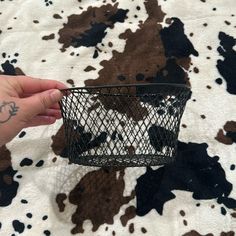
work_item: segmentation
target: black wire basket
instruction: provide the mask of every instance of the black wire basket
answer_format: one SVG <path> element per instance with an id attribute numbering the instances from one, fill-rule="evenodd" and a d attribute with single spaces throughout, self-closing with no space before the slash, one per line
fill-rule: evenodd
<path id="1" fill-rule="evenodd" d="M 190 97 L 191 92 L 189 87 L 185 85 L 173 84 L 141 84 L 137 85 L 121 85 L 71 88 L 62 91 L 65 95 L 60 103 L 62 114 L 68 153 L 69 158 L 71 162 L 82 165 L 107 167 L 108 166 L 150 166 L 166 164 L 174 160 L 176 153 L 178 136 L 180 123 L 184 110 L 187 101 Z"/>

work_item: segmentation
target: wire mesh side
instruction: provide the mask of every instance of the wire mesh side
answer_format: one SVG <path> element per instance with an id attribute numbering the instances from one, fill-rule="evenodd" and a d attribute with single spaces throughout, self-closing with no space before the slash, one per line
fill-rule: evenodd
<path id="1" fill-rule="evenodd" d="M 60 103 L 62 111 L 63 118 L 68 151 L 71 162 L 84 165 L 99 166 L 142 166 L 159 165 L 167 163 L 173 160 L 176 154 L 176 148 L 180 122 L 185 106 L 190 94 L 190 90 L 186 87 L 164 86 L 155 87 L 151 86 L 127 86 L 99 88 L 80 88 L 71 90 L 69 95 L 64 97 Z"/>

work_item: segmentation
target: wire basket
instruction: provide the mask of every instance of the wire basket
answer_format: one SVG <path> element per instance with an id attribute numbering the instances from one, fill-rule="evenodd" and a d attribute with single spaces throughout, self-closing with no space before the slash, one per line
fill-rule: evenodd
<path id="1" fill-rule="evenodd" d="M 63 90 L 66 95 L 60 102 L 65 132 L 68 155 L 71 162 L 82 165 L 97 166 L 149 166 L 166 164 L 174 160 L 176 153 L 179 128 L 182 115 L 187 101 L 190 97 L 191 92 L 189 87 L 185 85 L 169 84 L 140 84 L 138 85 L 123 85 L 107 86 L 85 87 L 74 88 Z"/>

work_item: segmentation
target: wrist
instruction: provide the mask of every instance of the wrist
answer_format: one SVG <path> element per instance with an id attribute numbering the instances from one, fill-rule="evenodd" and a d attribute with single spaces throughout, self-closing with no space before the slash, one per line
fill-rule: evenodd
<path id="1" fill-rule="evenodd" d="M 13 139 L 16 134 L 20 131 L 18 116 L 18 112 L 19 108 L 16 102 L 11 98 L 0 98 L 0 147 L 4 145 Z"/>

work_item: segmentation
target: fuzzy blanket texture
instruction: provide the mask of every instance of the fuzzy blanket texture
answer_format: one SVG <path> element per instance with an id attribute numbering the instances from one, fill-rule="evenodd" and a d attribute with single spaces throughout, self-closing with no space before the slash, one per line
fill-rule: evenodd
<path id="1" fill-rule="evenodd" d="M 156 236 L 232 236 L 236 234 L 236 70 L 236 0 L 68 0 L 64 1 L 54 0 L 0 0 L 0 74 L 13 75 L 26 75 L 38 78 L 53 79 L 65 82 L 69 87 L 94 85 L 167 81 L 191 85 L 192 95 L 187 105 L 181 124 L 178 145 L 178 154 L 173 164 L 152 168 L 138 167 L 132 168 L 106 169 L 70 164 L 67 157 L 62 120 L 53 125 L 25 129 L 11 142 L 0 149 L 0 236 L 7 236 L 51 236 L 77 235 L 96 236 L 139 236 L 143 235 Z"/>

